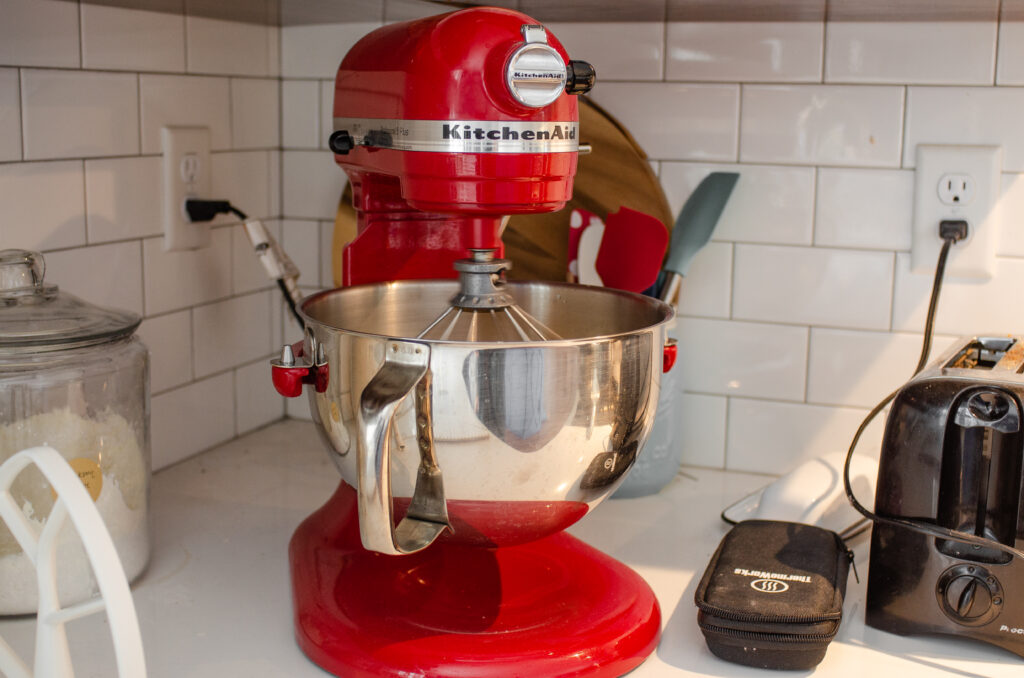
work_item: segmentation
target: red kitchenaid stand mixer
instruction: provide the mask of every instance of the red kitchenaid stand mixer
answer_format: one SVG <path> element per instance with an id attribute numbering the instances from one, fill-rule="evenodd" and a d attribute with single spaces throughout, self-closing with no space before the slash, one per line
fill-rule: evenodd
<path id="1" fill-rule="evenodd" d="M 570 61 L 560 43 L 529 17 L 510 10 L 477 8 L 376 29 L 354 46 L 342 62 L 336 80 L 332 150 L 351 180 L 359 235 L 344 251 L 344 287 L 456 277 L 453 265 L 474 250 L 491 250 L 478 258 L 485 268 L 501 247 L 501 224 L 505 215 L 558 210 L 571 196 L 578 146 L 577 94 L 590 90 L 595 74 L 587 63 Z M 587 501 L 522 501 L 503 506 L 511 532 L 527 522 L 538 523 L 538 539 L 504 541 L 500 528 L 487 534 L 474 533 L 474 514 L 495 522 L 488 502 L 449 502 L 450 525 L 442 503 L 437 531 L 416 548 L 368 550 L 360 530 L 360 494 L 344 481 L 331 499 L 299 526 L 289 547 L 298 645 L 318 665 L 339 676 L 619 676 L 635 668 L 655 649 L 660 631 L 660 610 L 651 589 L 633 570 L 561 531 L 590 510 Z M 412 507 L 396 497 L 396 515 Z M 334 409 L 313 417 L 338 419 Z M 339 378 L 331 364 L 330 380 Z"/>

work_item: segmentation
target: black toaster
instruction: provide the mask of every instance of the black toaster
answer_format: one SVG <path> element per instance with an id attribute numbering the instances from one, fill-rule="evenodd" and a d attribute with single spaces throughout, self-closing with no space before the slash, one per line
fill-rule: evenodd
<path id="1" fill-rule="evenodd" d="M 950 634 L 985 641 L 1024 656 L 1024 562 L 994 544 L 1020 549 L 1024 544 L 1024 436 L 1022 430 L 1024 391 L 1024 339 L 1017 337 L 977 337 L 963 340 L 902 387 L 894 399 L 886 425 L 879 462 L 875 512 L 882 516 L 923 522 L 987 539 L 988 546 L 935 537 L 907 527 L 878 523 L 873 526 L 867 592 L 866 621 L 872 627 L 900 634 Z"/>

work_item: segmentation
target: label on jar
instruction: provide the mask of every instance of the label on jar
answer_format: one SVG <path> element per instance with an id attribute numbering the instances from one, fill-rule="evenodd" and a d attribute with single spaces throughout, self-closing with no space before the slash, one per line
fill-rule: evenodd
<path id="1" fill-rule="evenodd" d="M 101 494 L 103 483 L 103 477 L 98 463 L 90 458 L 73 458 L 68 463 L 75 472 L 89 493 L 93 501 L 96 502 Z M 56 492 L 51 490 L 52 497 L 56 499 Z"/>

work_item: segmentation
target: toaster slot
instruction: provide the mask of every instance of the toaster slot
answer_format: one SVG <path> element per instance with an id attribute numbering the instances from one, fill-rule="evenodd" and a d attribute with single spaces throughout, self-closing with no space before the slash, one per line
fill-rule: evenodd
<path id="1" fill-rule="evenodd" d="M 1012 547 L 1016 543 L 1022 494 L 1022 458 L 1021 405 L 1012 394 L 996 387 L 967 390 L 954 404 L 945 437 L 939 493 L 939 524 L 949 528 L 987 538 Z M 982 548 L 946 540 L 936 540 L 939 550 L 953 557 L 985 563 L 1008 563 L 1009 556 L 995 549 Z"/>
<path id="2" fill-rule="evenodd" d="M 1024 366 L 1024 345 L 1013 338 L 1005 337 L 980 337 L 971 341 L 947 363 L 945 367 L 962 369 L 981 370 L 989 370 L 995 369 L 1019 372 Z"/>

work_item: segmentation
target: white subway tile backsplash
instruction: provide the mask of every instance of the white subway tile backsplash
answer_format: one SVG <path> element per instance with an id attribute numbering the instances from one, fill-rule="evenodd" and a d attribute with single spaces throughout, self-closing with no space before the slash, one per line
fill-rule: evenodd
<path id="1" fill-rule="evenodd" d="M 80 44 L 78 3 L 64 0 L 0 0 L 0 64 L 24 66 L 80 67 Z"/>
<path id="2" fill-rule="evenodd" d="M 225 78 L 192 76 L 143 74 L 139 76 L 141 102 L 142 154 L 162 154 L 161 139 L 161 128 L 165 126 L 205 126 L 210 128 L 211 150 L 227 150 L 231 148 L 231 125 L 229 80 Z"/>
<path id="3" fill-rule="evenodd" d="M 163 252 L 163 236 L 143 240 L 143 254 L 145 277 L 145 306 L 148 314 L 153 315 L 188 307 L 226 297 L 231 294 L 232 273 L 231 258 L 231 228 L 217 228 L 213 230 L 210 246 L 199 250 Z"/>
<path id="4" fill-rule="evenodd" d="M 326 151 L 284 151 L 283 156 L 283 215 L 291 218 L 328 219 L 334 220 L 342 192 L 347 182 L 344 172 L 335 164 L 333 153 Z"/>
<path id="5" fill-rule="evenodd" d="M 139 71 L 172 71 L 181 72 L 185 70 L 185 20 L 180 14 L 87 3 L 81 3 L 82 66 L 88 68 Z"/>
<path id="6" fill-rule="evenodd" d="M 273 286 L 276 292 L 276 284 L 269 277 L 259 260 L 251 242 L 247 236 L 243 224 L 231 227 L 233 268 L 232 273 L 232 290 L 235 295 L 265 289 Z M 281 222 L 268 220 L 263 222 L 268 231 L 278 242 L 282 244 L 281 231 Z M 286 253 L 294 259 L 294 255 L 286 248 Z"/>
<path id="7" fill-rule="evenodd" d="M 676 377 L 686 391 L 722 395 L 739 395 L 787 400 L 803 400 L 804 394 L 808 333 L 806 328 L 799 327 L 685 317 L 678 320 L 676 332 L 679 342 L 679 356 Z"/>
<path id="8" fill-rule="evenodd" d="M 914 179 L 914 172 L 904 170 L 820 168 L 818 172 L 818 189 L 816 207 L 814 243 L 821 246 L 897 250 L 908 250 L 911 245 L 911 233 Z"/>
<path id="9" fill-rule="evenodd" d="M 211 189 L 215 198 L 229 200 L 232 205 L 252 218 L 265 218 L 271 216 L 268 195 L 271 189 L 270 180 L 270 156 L 268 151 L 237 151 L 239 152 L 211 153 L 212 176 L 211 181 Z M 222 223 L 239 221 L 235 215 L 225 215 L 217 218 Z"/>
<path id="10" fill-rule="evenodd" d="M 681 285 L 678 306 L 679 313 L 692 316 L 728 318 L 730 313 L 733 247 L 730 243 L 710 242 L 693 258 L 690 268 Z"/>
<path id="11" fill-rule="evenodd" d="M 324 288 L 335 287 L 332 279 L 333 271 L 332 265 L 333 261 L 333 241 L 334 221 L 328 222 L 324 221 L 319 223 L 320 276 L 319 285 Z M 311 280 L 306 283 L 311 284 Z"/>
<path id="12" fill-rule="evenodd" d="M 193 331 L 194 363 L 196 376 L 200 378 L 225 369 L 235 367 L 268 355 L 271 349 L 270 291 L 263 291 L 193 308 Z"/>
<path id="13" fill-rule="evenodd" d="M 274 78 L 281 78 L 281 29 L 276 30 L 270 30 L 268 33 L 267 54 L 268 58 L 268 71 L 267 75 Z"/>
<path id="14" fill-rule="evenodd" d="M 736 245 L 732 317 L 739 319 L 865 329 L 887 330 L 889 326 L 893 273 L 893 257 L 892 253 L 818 248 L 747 245 Z"/>
<path id="15" fill-rule="evenodd" d="M 569 23 L 555 22 L 546 22 L 545 27 L 563 44 L 571 59 L 584 60 L 593 65 L 602 80 L 658 80 L 662 78 L 664 55 L 664 26 L 658 22 L 606 22 L 594 21 Z"/>
<path id="16" fill-rule="evenodd" d="M 234 78 L 230 82 L 233 144 L 234 149 L 270 148 L 280 146 L 280 82 L 275 80 L 244 78 Z"/>
<path id="17" fill-rule="evenodd" d="M 43 250 L 80 246 L 86 244 L 84 183 L 82 161 L 70 161 L 0 164 L 0 242 L 4 248 Z"/>
<path id="18" fill-rule="evenodd" d="M 125 157 L 118 158 L 87 160 L 85 164 L 86 217 L 89 243 L 94 243 L 152 236 L 162 233 L 161 208 L 161 159 L 157 157 Z"/>
<path id="19" fill-rule="evenodd" d="M 187 383 L 193 379 L 192 349 L 191 311 L 186 310 L 178 312 L 145 319 L 138 329 L 138 335 L 150 351 L 150 388 L 152 393 L 158 393 Z"/>
<path id="20" fill-rule="evenodd" d="M 1024 108 L 1024 88 L 1006 87 L 909 87 L 907 94 L 907 118 L 903 154 L 903 167 L 915 167 L 917 144 L 971 144 L 998 145 L 1003 147 L 1003 171 L 1024 172 L 1024 127 L 1020 123 L 1020 113 Z"/>
<path id="21" fill-rule="evenodd" d="M 1000 22 L 999 30 L 996 78 L 996 85 L 1024 85 L 1024 21 L 1005 21 Z"/>
<path id="22" fill-rule="evenodd" d="M 301 273 L 300 282 L 304 285 L 318 285 L 320 280 L 320 250 L 319 223 L 315 221 L 285 220 L 282 224 L 282 245 Z"/>
<path id="23" fill-rule="evenodd" d="M 673 22 L 667 24 L 667 52 L 666 79 L 671 80 L 732 82 L 819 82 L 822 73 L 823 23 L 819 21 L 779 22 L 775 21 Z"/>
<path id="24" fill-rule="evenodd" d="M 739 114 L 739 87 L 735 85 L 660 83 L 601 83 L 599 80 L 592 93 L 594 100 L 609 111 L 627 127 L 648 156 L 655 159 L 729 161 L 736 160 L 737 144 L 737 122 Z"/>
<path id="25" fill-rule="evenodd" d="M 729 398 L 726 465 L 729 469 L 776 474 L 788 472 L 805 460 L 832 453 L 845 451 L 868 410 L 862 409 L 752 400 L 741 398 Z M 858 452 L 876 458 L 884 428 L 884 416 L 878 416 L 865 432 L 857 448 Z"/>
<path id="26" fill-rule="evenodd" d="M 682 449 L 682 461 L 684 465 L 715 468 L 725 468 L 725 448 L 728 399 L 724 397 L 684 393 L 679 400 L 681 412 L 677 415 L 682 417 L 680 445 Z"/>
<path id="27" fill-rule="evenodd" d="M 321 147 L 319 116 L 319 82 L 310 80 L 283 80 L 281 90 L 282 122 L 282 146 L 291 149 L 314 149 Z"/>
<path id="28" fill-rule="evenodd" d="M 312 417 L 310 409 L 309 396 L 304 393 L 298 397 L 285 399 L 285 406 L 286 416 L 289 418 L 310 421 Z"/>
<path id="29" fill-rule="evenodd" d="M 199 16 L 187 16 L 186 29 L 188 34 L 187 49 L 187 70 L 192 73 L 200 73 L 257 76 L 270 76 L 270 34 L 275 28 L 264 24 L 229 21 Z"/>
<path id="30" fill-rule="evenodd" d="M 14 69 L 0 68 L 0 162 L 21 159 L 21 126 L 20 103 L 20 88 L 18 71 Z"/>
<path id="31" fill-rule="evenodd" d="M 382 25 L 378 22 L 352 22 L 354 23 L 284 26 L 281 31 L 281 73 L 286 78 L 300 77 L 313 78 L 333 78 L 343 57 L 354 44 L 367 33 Z"/>
<path id="32" fill-rule="evenodd" d="M 328 149 L 327 142 L 334 129 L 333 113 L 334 109 L 335 84 L 334 80 L 326 80 L 320 82 L 320 102 L 319 106 L 320 114 L 319 119 L 320 123 L 319 132 L 318 147 L 322 149 Z"/>
<path id="33" fill-rule="evenodd" d="M 807 401 L 811 403 L 871 408 L 910 377 L 918 360 L 922 339 L 921 334 L 853 331 L 812 328 L 809 360 Z"/>
<path id="34" fill-rule="evenodd" d="M 159 470 L 234 437 L 235 433 L 234 406 L 234 372 L 226 373 L 154 396 L 151 400 L 151 435 L 153 459 L 153 470 Z"/>
<path id="35" fill-rule="evenodd" d="M 997 22 L 992 21 L 831 21 L 827 26 L 825 82 L 917 84 L 992 84 L 995 65 Z"/>
<path id="36" fill-rule="evenodd" d="M 662 162 L 661 182 L 674 214 L 678 214 L 692 192 L 707 175 L 714 171 L 739 173 L 739 178 L 712 236 L 713 240 L 782 244 L 810 244 L 812 239 L 814 203 L 814 170 L 809 168 L 750 165 L 718 165 Z"/>
<path id="37" fill-rule="evenodd" d="M 281 172 L 282 156 L 280 150 L 273 150 L 268 153 L 268 178 L 269 182 L 268 191 L 268 208 L 269 212 L 272 216 L 279 217 L 282 213 L 281 186 L 282 188 Z"/>
<path id="38" fill-rule="evenodd" d="M 742 95 L 742 115 L 740 127 L 740 159 L 744 162 L 899 167 L 903 104 L 903 89 L 898 87 L 799 85 L 790 86 L 744 85 Z"/>
<path id="39" fill-rule="evenodd" d="M 65 291 L 97 305 L 131 311 L 143 315 L 142 264 L 140 246 L 138 240 L 97 246 L 63 250 L 46 254 L 46 281 L 59 285 Z"/>
<path id="40" fill-rule="evenodd" d="M 134 154 L 139 150 L 138 82 L 135 74 L 25 69 L 22 73 L 22 110 L 24 155 L 25 159 L 63 158 Z"/>
<path id="41" fill-rule="evenodd" d="M 236 433 L 240 435 L 280 419 L 284 416 L 284 400 L 276 391 L 272 383 L 268 361 L 261 360 L 235 370 L 235 397 L 237 405 L 237 426 Z"/>
<path id="42" fill-rule="evenodd" d="M 1018 290 L 1024 289 L 1024 259 L 997 258 L 993 277 L 987 280 L 951 278 L 947 276 L 943 284 L 935 321 L 935 332 L 952 335 L 1024 333 L 1024 307 L 1014 301 Z M 899 253 L 897 257 L 893 317 L 893 329 L 897 331 L 919 332 L 924 326 L 933 273 L 912 274 L 909 267 L 910 253 Z M 956 253 L 954 249 L 950 256 L 951 263 Z"/>

